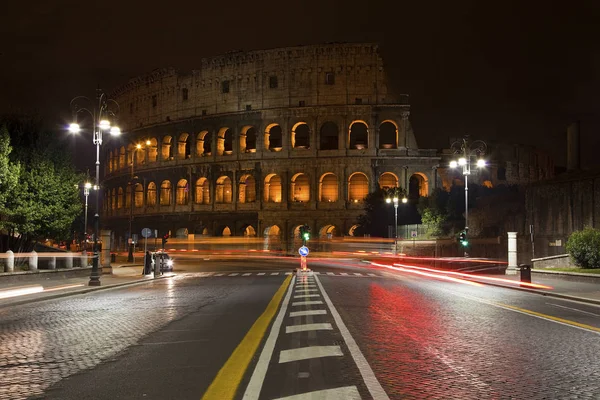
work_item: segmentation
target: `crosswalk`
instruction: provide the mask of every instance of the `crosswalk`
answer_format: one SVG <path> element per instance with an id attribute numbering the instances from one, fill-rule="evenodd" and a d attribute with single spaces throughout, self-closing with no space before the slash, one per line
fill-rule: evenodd
<path id="1" fill-rule="evenodd" d="M 243 273 L 239 272 L 203 272 L 195 273 L 194 276 L 207 277 L 258 277 L 281 276 L 293 275 L 293 272 L 285 271 L 280 271 L 278 272 L 247 272 Z M 373 273 L 357 273 L 335 272 L 324 272 L 314 271 L 313 273 L 316 275 L 336 277 L 375 278 L 381 278 L 385 276 Z"/>

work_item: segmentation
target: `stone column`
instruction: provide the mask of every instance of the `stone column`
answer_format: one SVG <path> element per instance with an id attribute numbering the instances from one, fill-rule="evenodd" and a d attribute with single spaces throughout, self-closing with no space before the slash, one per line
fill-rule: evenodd
<path id="1" fill-rule="evenodd" d="M 508 265 L 506 271 L 506 275 L 517 275 L 517 232 L 507 232 L 508 236 Z"/>
<path id="2" fill-rule="evenodd" d="M 112 274 L 112 267 L 110 261 L 110 255 L 111 247 L 110 243 L 111 237 L 111 230 L 101 230 L 100 235 L 103 246 L 102 245 L 101 258 L 101 262 L 102 274 Z"/>
<path id="3" fill-rule="evenodd" d="M 85 250 L 81 253 L 80 262 L 80 267 L 87 267 L 88 265 L 88 258 L 87 251 Z"/>
<path id="4" fill-rule="evenodd" d="M 73 268 L 73 253 L 69 251 L 66 253 L 65 262 L 65 268 Z"/>
<path id="5" fill-rule="evenodd" d="M 56 268 L 56 257 L 50 257 L 49 260 L 48 265 L 48 269 L 53 270 L 57 269 Z"/>
<path id="6" fill-rule="evenodd" d="M 38 257 L 37 252 L 33 251 L 30 253 L 29 262 L 29 270 L 32 271 L 37 271 L 38 269 Z"/>
<path id="7" fill-rule="evenodd" d="M 14 253 L 10 250 L 9 249 L 6 253 L 7 255 L 5 268 L 4 272 L 14 272 Z"/>

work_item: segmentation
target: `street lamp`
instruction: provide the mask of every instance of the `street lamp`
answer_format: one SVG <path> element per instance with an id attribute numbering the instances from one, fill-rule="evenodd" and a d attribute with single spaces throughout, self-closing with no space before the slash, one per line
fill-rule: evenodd
<path id="1" fill-rule="evenodd" d="M 481 158 L 485 153 L 487 149 L 486 143 L 480 140 L 470 142 L 468 136 L 466 136 L 461 140 L 455 141 L 451 146 L 452 153 L 461 156 L 456 160 L 452 160 L 449 164 L 450 168 L 454 169 L 460 167 L 464 176 L 465 186 L 465 224 L 464 235 L 461 235 L 461 241 L 465 247 L 464 257 L 468 256 L 467 248 L 468 240 L 468 177 L 471 173 L 471 163 L 472 159 L 477 158 L 476 165 L 477 168 L 482 168 L 486 166 L 486 162 Z"/>
<path id="2" fill-rule="evenodd" d="M 133 262 L 134 260 L 133 256 L 134 248 L 132 229 L 133 215 L 133 206 L 135 198 L 135 187 L 133 183 L 135 178 L 134 173 L 134 166 L 136 162 L 137 156 L 137 151 L 144 149 L 143 145 L 139 143 L 134 147 L 134 152 L 132 156 L 131 163 L 131 176 L 129 186 L 130 184 L 130 207 L 129 230 L 129 236 L 128 257 L 127 262 Z M 145 144 L 148 146 L 152 143 L 148 139 Z"/>
<path id="3" fill-rule="evenodd" d="M 393 203 L 395 212 L 395 230 L 394 253 L 396 254 L 397 250 L 398 232 L 398 212 L 399 198 L 395 194 L 393 198 L 389 197 L 386 198 L 386 203 L 391 204 L 389 203 Z M 402 199 L 401 198 L 402 203 L 406 204 L 408 200 L 405 195 Z"/>
<path id="4" fill-rule="evenodd" d="M 84 227 L 84 236 L 83 234 L 84 242 L 84 250 L 87 250 L 87 230 L 88 224 L 87 226 L 88 216 L 88 198 L 92 184 L 89 182 L 85 182 L 84 186 L 85 206 Z"/>
<path id="5" fill-rule="evenodd" d="M 109 98 L 101 89 L 96 89 L 96 98 L 93 100 L 84 96 L 79 96 L 72 99 L 70 104 L 73 115 L 73 121 L 69 126 L 69 131 L 74 134 L 80 133 L 81 129 L 77 119 L 80 113 L 88 113 L 92 119 L 93 133 L 93 143 L 96 147 L 96 173 L 94 189 L 96 191 L 94 223 L 94 241 L 93 250 L 94 254 L 91 273 L 89 282 L 89 286 L 100 286 L 99 258 L 100 256 L 98 246 L 99 227 L 100 179 L 100 149 L 103 133 L 107 131 L 114 136 L 120 135 L 121 131 L 118 127 L 111 124 L 108 118 L 115 117 L 119 109 L 118 103 L 114 100 Z"/>

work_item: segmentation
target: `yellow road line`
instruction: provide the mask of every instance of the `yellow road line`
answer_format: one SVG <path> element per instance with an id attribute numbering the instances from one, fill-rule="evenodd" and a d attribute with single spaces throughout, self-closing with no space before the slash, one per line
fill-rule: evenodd
<path id="1" fill-rule="evenodd" d="M 202 398 L 202 400 L 226 400 L 233 399 L 244 375 L 248 367 L 264 336 L 266 331 L 277 311 L 284 295 L 292 278 L 291 275 L 286 278 L 269 303 L 262 315 L 258 318 L 223 366 L 220 370 Z"/>
<path id="2" fill-rule="evenodd" d="M 509 305 L 500 303 L 494 303 L 501 307 L 509 309 L 526 314 L 538 317 L 544 319 L 550 320 L 564 324 L 577 327 L 582 329 L 589 330 L 600 333 L 600 328 L 588 325 L 565 319 L 544 314 L 514 306 Z"/>

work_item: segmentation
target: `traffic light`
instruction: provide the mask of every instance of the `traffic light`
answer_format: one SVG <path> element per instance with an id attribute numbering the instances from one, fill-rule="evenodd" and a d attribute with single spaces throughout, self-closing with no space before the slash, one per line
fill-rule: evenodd
<path id="1" fill-rule="evenodd" d="M 458 239 L 462 246 L 466 247 L 468 244 L 467 236 L 465 231 L 464 231 L 459 234 L 459 238 Z"/>
<path id="2" fill-rule="evenodd" d="M 167 243 L 167 239 L 169 238 L 169 234 L 165 234 L 164 236 L 163 234 L 162 241 L 162 248 L 164 249 Z"/>
<path id="3" fill-rule="evenodd" d="M 304 226 L 300 226 L 300 233 L 301 239 L 305 242 L 309 240 L 310 238 L 310 227 L 307 225 L 302 225 Z"/>

